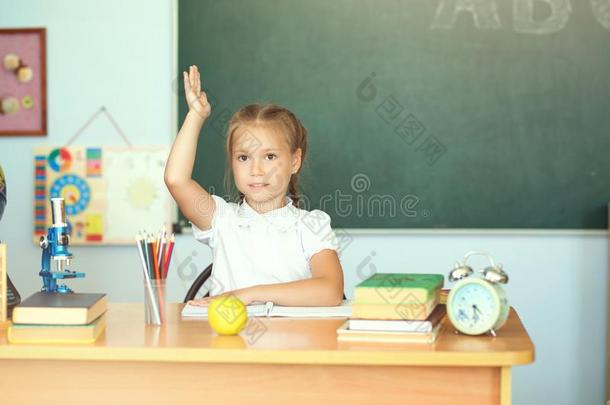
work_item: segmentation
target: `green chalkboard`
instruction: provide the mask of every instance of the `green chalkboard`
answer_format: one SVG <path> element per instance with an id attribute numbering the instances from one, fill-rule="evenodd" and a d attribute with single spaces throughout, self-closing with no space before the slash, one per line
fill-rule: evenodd
<path id="1" fill-rule="evenodd" d="M 218 194 L 223 194 L 225 124 L 233 111 L 250 102 L 273 102 L 289 107 L 309 130 L 309 154 L 301 179 L 306 209 L 321 208 L 331 215 L 334 227 L 359 228 L 528 228 L 599 229 L 606 227 L 605 207 L 610 199 L 610 18 L 599 1 L 483 0 L 476 2 L 461 0 L 362 1 L 348 0 L 180 0 L 179 5 L 179 71 L 194 63 L 202 70 L 202 82 L 212 101 L 212 116 L 204 128 L 198 147 L 195 179 Z M 182 92 L 177 106 L 180 122 L 187 112 Z"/>

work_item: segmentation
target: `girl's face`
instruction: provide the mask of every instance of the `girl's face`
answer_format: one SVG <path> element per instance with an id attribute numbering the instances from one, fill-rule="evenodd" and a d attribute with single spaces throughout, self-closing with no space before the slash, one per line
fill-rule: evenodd
<path id="1" fill-rule="evenodd" d="M 295 153 L 291 153 L 289 144 L 285 136 L 277 131 L 262 125 L 240 126 L 233 135 L 231 165 L 237 189 L 244 194 L 249 205 L 259 213 L 263 213 L 283 206 L 291 175 L 299 169 L 301 162 L 301 150 L 297 149 Z"/>

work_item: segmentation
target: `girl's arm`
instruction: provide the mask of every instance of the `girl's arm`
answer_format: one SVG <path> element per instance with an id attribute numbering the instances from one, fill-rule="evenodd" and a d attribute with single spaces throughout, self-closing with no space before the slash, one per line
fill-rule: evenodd
<path id="1" fill-rule="evenodd" d="M 325 249 L 313 255 L 310 260 L 310 266 L 313 278 L 285 283 L 253 286 L 242 290 L 246 299 L 250 301 L 271 301 L 276 305 L 297 306 L 336 306 L 342 303 L 344 288 L 343 271 L 336 252 L 330 249 Z M 236 290 L 236 295 L 240 295 L 240 290 Z"/>
<path id="2" fill-rule="evenodd" d="M 185 216 L 198 227 L 203 230 L 210 229 L 215 207 L 215 203 L 208 192 L 192 179 L 192 174 L 195 158 L 198 139 L 203 125 L 211 112 L 211 107 L 207 99 L 205 92 L 201 91 L 200 76 L 196 66 L 190 66 L 188 74 L 183 72 L 186 99 L 189 107 L 189 111 L 186 116 L 183 124 L 173 144 L 165 169 L 164 179 L 169 191 Z"/>
<path id="3" fill-rule="evenodd" d="M 221 295 L 234 295 L 246 304 L 256 301 L 266 302 L 271 301 L 278 305 L 295 306 L 333 306 L 340 305 L 342 301 L 344 285 L 343 272 L 337 254 L 334 250 L 325 249 L 312 256 L 310 263 L 313 278 L 283 283 L 259 285 L 227 292 Z M 190 302 L 194 305 L 206 306 L 218 296 L 204 298 Z"/>

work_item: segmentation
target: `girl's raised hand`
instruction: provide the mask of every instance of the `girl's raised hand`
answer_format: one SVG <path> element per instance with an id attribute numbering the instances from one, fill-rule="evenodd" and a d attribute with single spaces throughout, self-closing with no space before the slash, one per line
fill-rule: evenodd
<path id="1" fill-rule="evenodd" d="M 206 93 L 201 90 L 200 74 L 196 66 L 193 65 L 189 67 L 189 72 L 183 72 L 184 83 L 186 100 L 190 111 L 197 113 L 204 120 L 208 118 L 211 113 L 211 107 L 208 101 Z"/>

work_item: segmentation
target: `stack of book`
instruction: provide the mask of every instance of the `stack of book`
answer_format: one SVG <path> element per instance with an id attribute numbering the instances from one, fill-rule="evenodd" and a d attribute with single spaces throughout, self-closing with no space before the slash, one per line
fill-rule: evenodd
<path id="1" fill-rule="evenodd" d="M 337 330 L 339 341 L 356 341 L 402 343 L 432 343 L 436 340 L 446 313 L 445 305 L 439 305 L 439 295 L 444 282 L 444 275 L 430 274 L 377 273 L 356 286 L 351 318 Z"/>
<path id="2" fill-rule="evenodd" d="M 94 343 L 105 329 L 107 302 L 105 294 L 72 293 L 63 294 L 59 293 L 47 293 L 39 292 L 26 299 L 13 310 L 12 319 L 13 324 L 9 328 L 7 334 L 10 343 Z"/>

